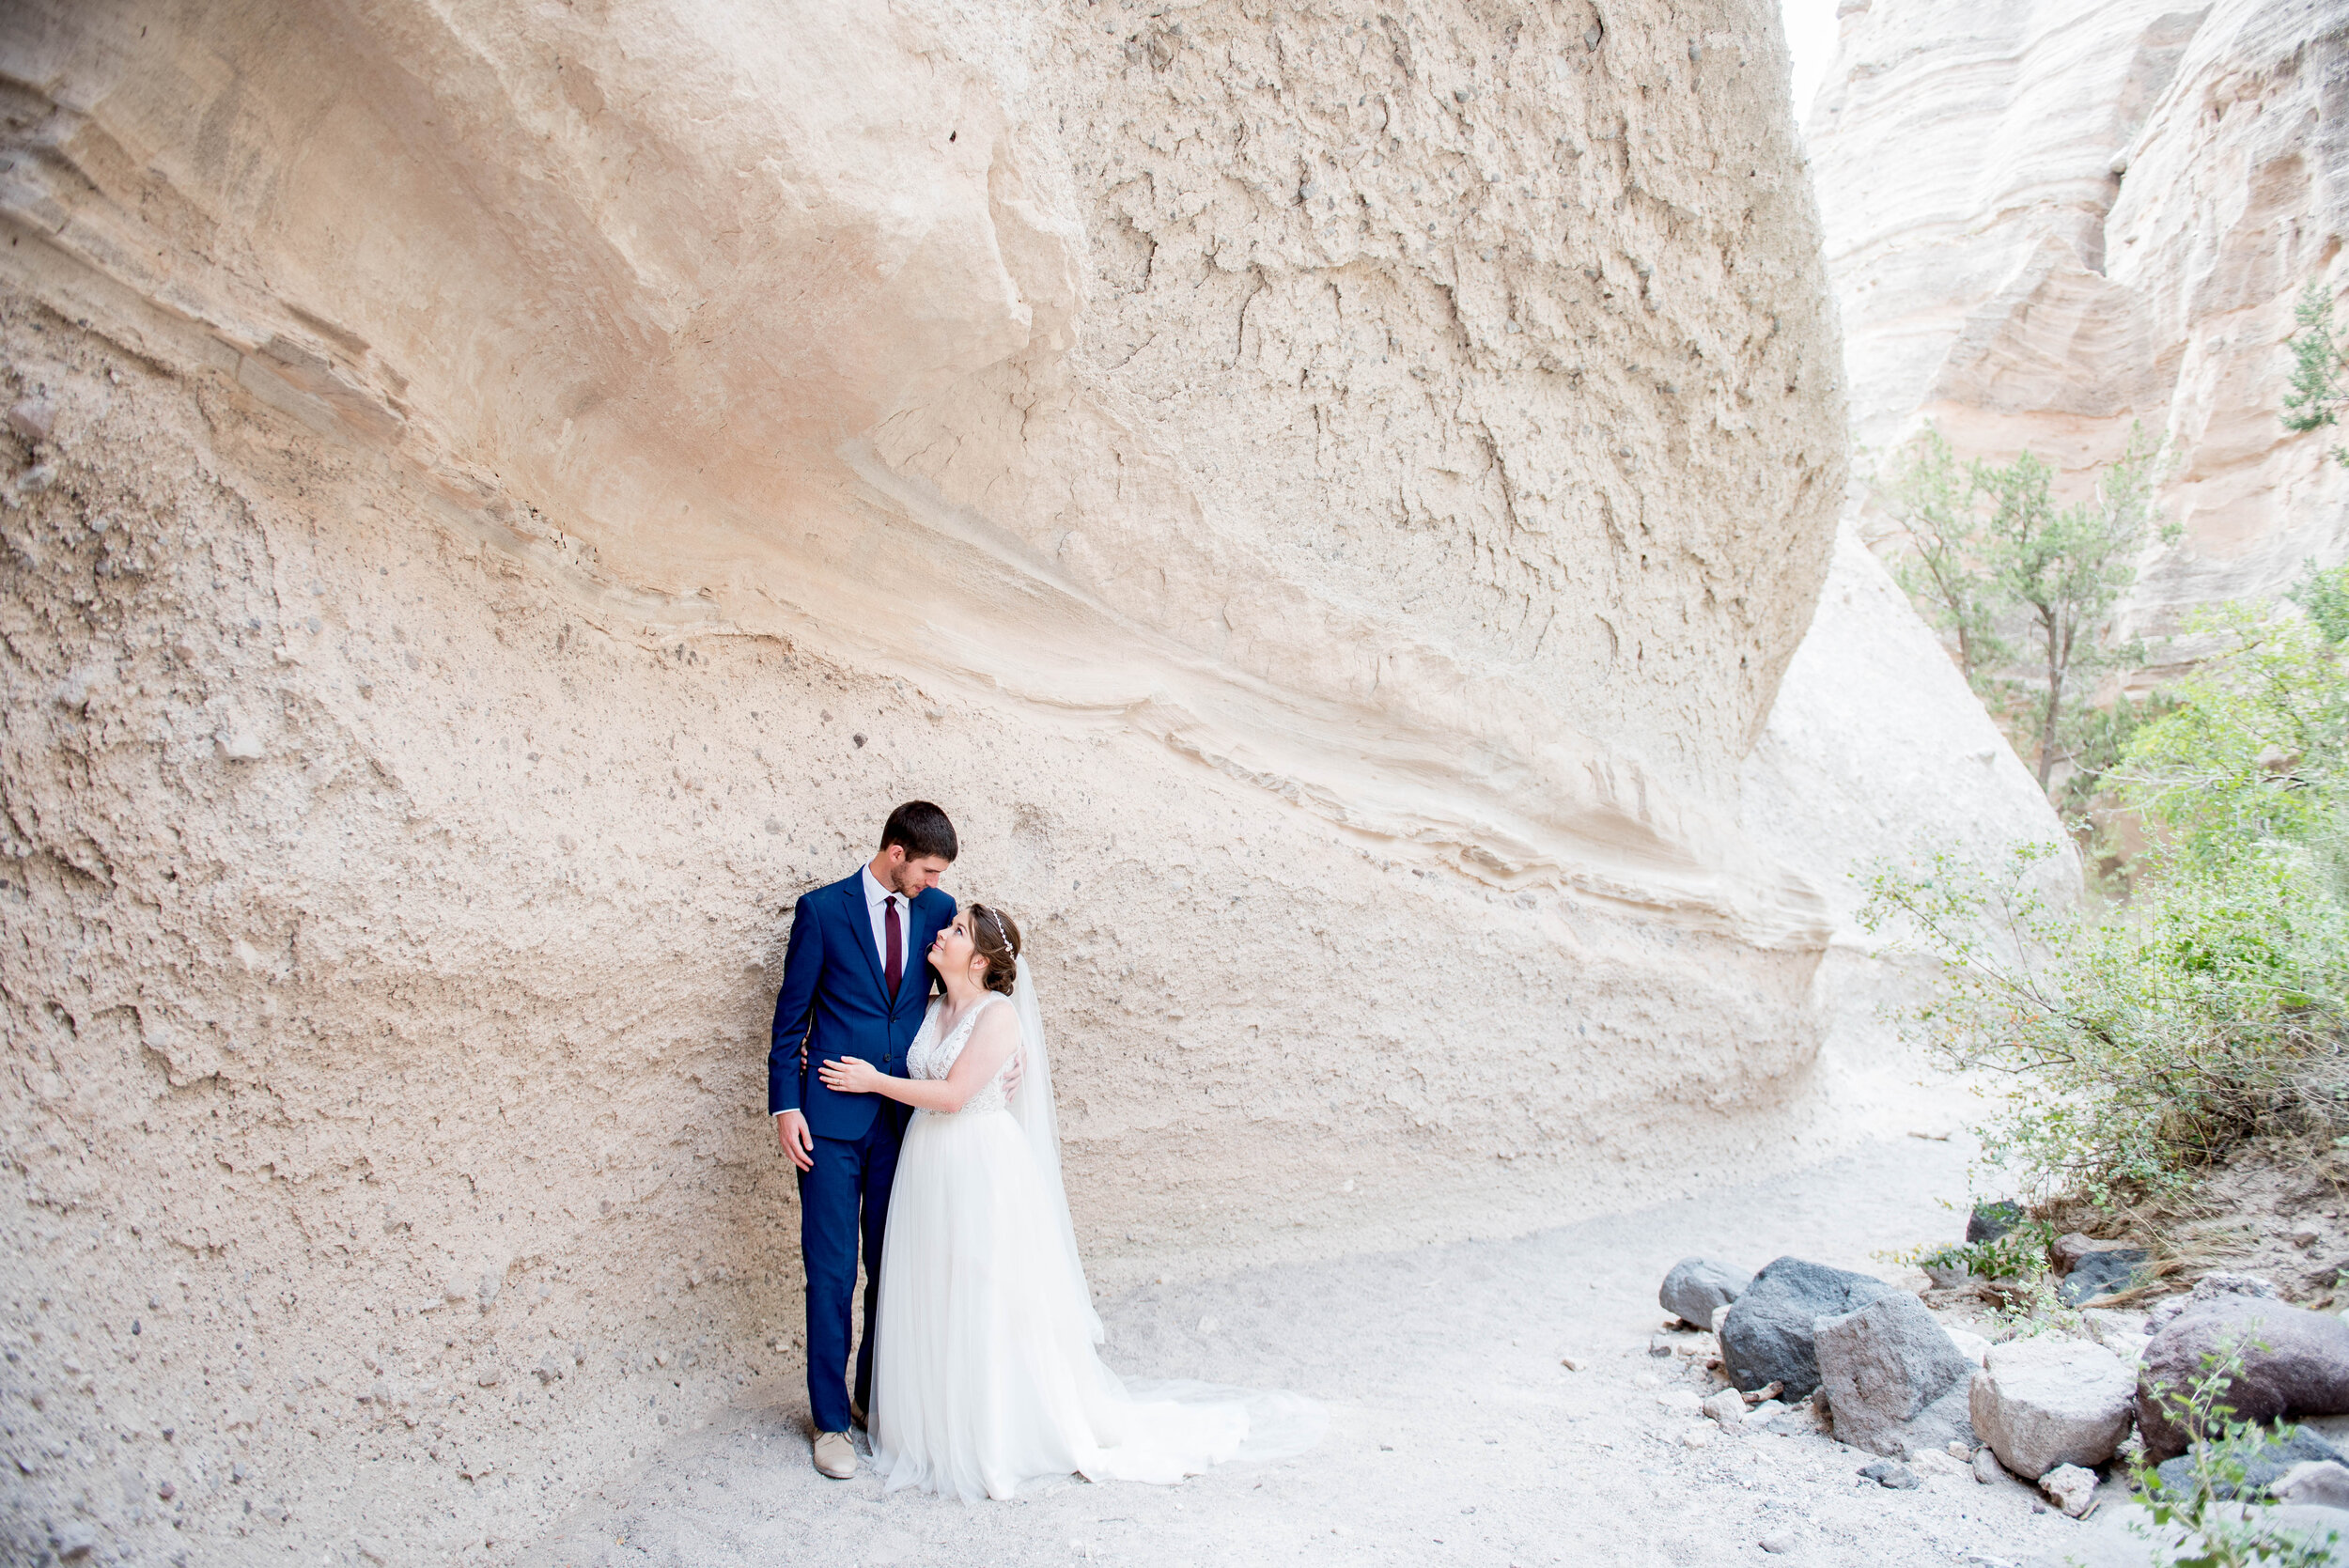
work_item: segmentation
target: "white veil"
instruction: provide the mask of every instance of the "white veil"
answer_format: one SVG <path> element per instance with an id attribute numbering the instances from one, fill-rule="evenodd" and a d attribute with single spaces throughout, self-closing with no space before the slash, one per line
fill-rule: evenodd
<path id="1" fill-rule="evenodd" d="M 1050 1065 L 1033 972 L 1022 957 L 1018 959 L 1012 1001 L 1021 1031 L 1024 1065 L 1009 1110 L 1024 1134 L 1039 1172 L 1056 1234 L 1081 1295 L 1083 1325 L 1095 1344 L 1103 1343 L 1106 1333 L 1091 1299 L 1066 1200 Z M 1327 1427 L 1327 1414 L 1318 1403 L 1291 1392 L 1255 1389 L 1189 1380 L 1126 1379 L 1097 1362 L 1100 1376 L 1120 1400 L 1199 1407 L 1235 1407 L 1245 1412 L 1245 1439 L 1233 1458 L 1261 1462 L 1291 1457 L 1315 1446 Z"/>
<path id="2" fill-rule="evenodd" d="M 1059 1244 L 1065 1249 L 1072 1274 L 1083 1288 L 1085 1323 L 1094 1343 L 1102 1343 L 1105 1333 L 1093 1306 L 1075 1236 L 1063 1177 L 1058 1125 L 1048 1048 L 1032 969 L 1023 958 L 1018 958 L 1012 1001 L 1021 1033 L 1022 1071 L 1009 1107 L 1028 1143 L 1044 1186 Z"/>

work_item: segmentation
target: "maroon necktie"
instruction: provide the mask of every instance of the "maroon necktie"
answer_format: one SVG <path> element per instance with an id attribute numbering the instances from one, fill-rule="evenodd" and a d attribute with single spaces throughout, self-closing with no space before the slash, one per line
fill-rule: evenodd
<path id="1" fill-rule="evenodd" d="M 886 940 L 885 975 L 887 986 L 893 1001 L 897 993 L 903 971 L 903 939 L 899 914 L 896 908 L 895 897 L 892 895 L 885 899 L 886 910 L 885 927 Z"/>

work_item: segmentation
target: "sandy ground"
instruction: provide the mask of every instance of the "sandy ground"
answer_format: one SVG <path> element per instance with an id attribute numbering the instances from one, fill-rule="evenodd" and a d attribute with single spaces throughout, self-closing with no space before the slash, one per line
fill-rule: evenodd
<path id="1" fill-rule="evenodd" d="M 1173 1563 L 1700 1564 L 2061 1563 L 2090 1528 L 2033 1506 L 2033 1493 L 1930 1466 L 1921 1490 L 1889 1491 L 1856 1476 L 1874 1457 L 1820 1436 L 1722 1432 L 1666 1396 L 1714 1386 L 1691 1358 L 1651 1358 L 1657 1281 L 1678 1256 L 1703 1250 L 1752 1267 L 1784 1252 L 1891 1276 L 1870 1253 L 1952 1234 L 1966 1192 L 1966 1142 L 1897 1138 L 1770 1182 L 1575 1224 L 1514 1241 L 1462 1243 L 1143 1288 L 1104 1303 L 1111 1362 L 1125 1372 L 1297 1389 L 1326 1403 L 1331 1427 L 1315 1452 L 1272 1465 L 1227 1467 L 1176 1488 L 1066 1482 L 1005 1503 L 972 1506 L 818 1477 L 809 1464 L 804 1398 L 793 1378 L 770 1378 L 727 1418 L 675 1438 L 635 1474 L 521 1556 L 529 1568 L 723 1568 L 733 1564 Z"/>

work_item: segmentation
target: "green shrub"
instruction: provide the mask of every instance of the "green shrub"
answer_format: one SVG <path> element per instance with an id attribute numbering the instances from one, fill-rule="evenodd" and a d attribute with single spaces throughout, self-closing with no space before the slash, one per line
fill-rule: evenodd
<path id="1" fill-rule="evenodd" d="M 2339 648 L 2319 623 L 2233 607 L 2214 621 L 2233 644 L 2177 688 L 2178 706 L 2138 730 L 2112 777 L 2155 831 L 2129 905 L 2085 923 L 2038 891 L 2054 846 L 2023 847 L 1987 870 L 1950 854 L 1874 869 L 1862 925 L 1939 960 L 1944 984 L 1903 1021 L 1955 1065 L 2003 1075 L 1999 1108 L 1982 1131 L 1987 1155 L 2033 1196 L 2076 1195 L 2100 1205 L 2176 1187 L 2251 1134 L 2278 1125 L 2336 1126 L 2349 1108 L 2349 685 Z M 2349 589 L 2341 573 L 2310 573 L 2302 595 L 2326 606 Z"/>

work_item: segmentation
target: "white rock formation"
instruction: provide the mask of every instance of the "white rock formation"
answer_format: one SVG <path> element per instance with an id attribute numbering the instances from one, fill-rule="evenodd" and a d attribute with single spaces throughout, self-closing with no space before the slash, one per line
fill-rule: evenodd
<path id="1" fill-rule="evenodd" d="M 0 11 L 3 445 L 0 1006 L 6 1006 L 10 1456 L 4 1556 L 88 1515 L 116 1550 L 224 1563 L 345 1549 L 354 1519 L 401 1560 L 508 1554 L 580 1486 L 770 1374 L 774 1405 L 799 1397 L 794 1206 L 761 1104 L 766 1016 L 791 899 L 853 868 L 892 802 L 936 798 L 966 835 L 953 887 L 1003 900 L 1032 933 L 1066 1062 L 1071 1185 L 1097 1276 L 1527 1225 L 1750 1159 L 1816 1047 L 1809 993 L 1830 918 L 1815 889 L 1739 830 L 1739 776 L 1811 615 L 1844 479 L 1835 348 L 1768 5 L 1327 8 L 801 4 L 198 6 L 194 0 L 39 0 Z"/>
<path id="2" fill-rule="evenodd" d="M 2290 436 L 2275 417 L 2285 388 L 2295 302 L 2311 278 L 2341 292 L 2348 151 L 2333 99 L 2349 48 L 2349 7 L 2339 0 L 1860 0 L 1844 5 L 1841 49 L 1810 120 L 1810 143 L 1843 328 L 1854 438 L 1878 458 L 1930 418 L 1965 455 L 2005 458 L 2027 445 L 2075 474 L 2115 454 L 2134 421 L 2167 437 L 2174 462 L 2167 500 L 2186 536 L 2152 558 L 2118 629 L 2124 634 L 2167 635 L 2197 603 L 2280 591 L 2310 556 L 2330 564 L 2349 552 L 2349 474 L 2325 458 L 2331 435 Z"/>

